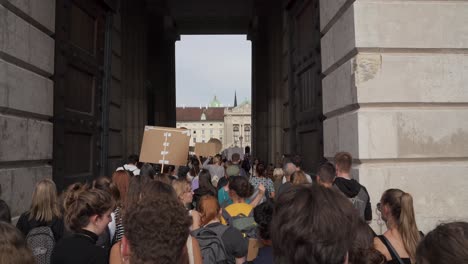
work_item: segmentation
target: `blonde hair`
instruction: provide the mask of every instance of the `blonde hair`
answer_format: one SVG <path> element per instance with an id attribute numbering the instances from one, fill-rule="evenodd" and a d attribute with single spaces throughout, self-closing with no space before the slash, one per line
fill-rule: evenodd
<path id="1" fill-rule="evenodd" d="M 36 263 L 31 251 L 27 246 L 22 234 L 11 224 L 0 221 L 0 263 L 5 263 L 28 264 L 32 264 Z"/>
<path id="2" fill-rule="evenodd" d="M 273 172 L 273 178 L 276 180 L 283 177 L 284 175 L 284 170 L 281 168 L 275 168 Z"/>
<path id="3" fill-rule="evenodd" d="M 290 182 L 295 185 L 302 184 L 307 184 L 308 182 L 307 177 L 306 177 L 304 172 L 302 171 L 296 171 L 291 175 Z"/>
<path id="4" fill-rule="evenodd" d="M 29 220 L 35 219 L 37 221 L 51 222 L 55 217 L 60 217 L 61 215 L 58 203 L 56 185 L 52 180 L 48 179 L 43 179 L 36 184 L 34 192 L 33 191 L 31 206 L 29 212 Z"/>
<path id="5" fill-rule="evenodd" d="M 421 238 L 415 219 L 415 215 L 413 205 L 413 199 L 410 194 L 398 189 L 390 189 L 385 191 L 383 195 L 381 200 L 383 205 L 388 205 L 390 208 L 391 214 L 395 219 L 397 224 L 397 228 L 402 238 L 402 241 L 405 249 L 409 255 L 412 263 L 416 262 L 415 261 L 416 255 L 416 249 L 421 239 Z"/>
<path id="6" fill-rule="evenodd" d="M 189 182 L 183 179 L 179 179 L 172 182 L 172 186 L 174 189 L 179 200 L 180 201 L 183 194 L 189 189 L 191 190 L 191 186 L 190 186 Z"/>

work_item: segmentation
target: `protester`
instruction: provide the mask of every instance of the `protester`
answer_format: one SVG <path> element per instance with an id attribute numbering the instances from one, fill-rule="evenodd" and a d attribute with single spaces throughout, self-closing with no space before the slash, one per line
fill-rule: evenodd
<path id="1" fill-rule="evenodd" d="M 200 227 L 191 232 L 193 236 L 197 239 L 200 246 L 203 258 L 206 261 L 203 263 L 212 263 L 207 260 L 214 259 L 218 263 L 225 261 L 222 263 L 244 263 L 247 252 L 247 242 L 240 231 L 232 227 L 223 225 L 219 222 L 221 210 L 217 199 L 212 196 L 208 195 L 201 198 L 197 208 L 200 216 Z M 214 233 L 221 241 L 212 237 Z"/>
<path id="2" fill-rule="evenodd" d="M 213 181 L 218 182 L 225 174 L 225 170 L 222 164 L 222 158 L 220 154 L 216 155 L 211 159 L 211 158 L 206 160 L 203 164 L 203 168 L 208 170 L 211 176 L 211 181 Z M 213 163 L 214 164 L 209 164 L 209 163 L 212 159 Z"/>
<path id="3" fill-rule="evenodd" d="M 416 252 L 416 264 L 443 264 L 468 263 L 468 222 L 453 222 L 440 225 L 432 231 L 428 233 L 424 239 L 420 243 Z"/>
<path id="4" fill-rule="evenodd" d="M 318 167 L 316 178 L 317 183 L 323 186 L 328 188 L 332 188 L 335 180 L 336 174 L 335 166 L 329 162 L 326 162 L 322 164 Z"/>
<path id="5" fill-rule="evenodd" d="M 309 181 L 307 180 L 306 173 L 305 173 L 302 171 L 297 171 L 293 173 L 290 178 L 290 182 L 294 185 L 307 184 L 309 184 Z"/>
<path id="6" fill-rule="evenodd" d="M 138 155 L 132 154 L 127 159 L 127 163 L 121 167 L 119 167 L 115 170 L 118 171 L 123 171 L 123 170 L 127 171 L 131 173 L 131 176 L 138 175 L 140 174 L 140 170 L 137 166 L 139 161 L 139 159 Z"/>
<path id="7" fill-rule="evenodd" d="M 119 192 L 119 198 L 121 199 L 116 200 L 116 207 L 113 212 L 113 216 L 112 220 L 116 227 L 115 234 L 112 238 L 113 243 L 120 241 L 124 234 L 124 230 L 122 218 L 123 217 L 123 213 L 127 204 L 127 195 L 130 182 L 130 174 L 126 171 L 117 171 L 113 173 L 112 178 L 113 183 L 117 188 Z"/>
<path id="8" fill-rule="evenodd" d="M 201 170 L 200 165 L 200 163 L 198 159 L 192 159 L 190 166 L 189 165 L 190 169 L 189 172 L 187 174 L 187 179 L 191 182 L 196 177 L 197 177 Z"/>
<path id="9" fill-rule="evenodd" d="M 260 203 L 265 201 L 270 198 L 274 198 L 275 196 L 275 192 L 274 185 L 272 180 L 266 177 L 266 170 L 264 162 L 259 162 L 256 167 L 256 175 L 251 177 L 249 181 L 252 185 L 254 188 L 256 193 L 258 193 L 260 184 L 261 184 L 265 187 L 266 191 L 265 199 L 263 199 Z"/>
<path id="10" fill-rule="evenodd" d="M 302 157 L 299 155 L 295 155 L 291 160 L 291 161 L 296 167 L 296 171 L 303 171 L 302 164 Z M 312 183 L 312 179 L 310 175 L 304 172 L 304 174 L 307 179 L 308 183 Z"/>
<path id="11" fill-rule="evenodd" d="M 192 201 L 193 203 L 193 196 L 194 192 L 192 190 L 189 182 L 185 180 L 177 180 L 173 181 L 172 186 L 174 189 L 176 193 L 177 197 L 181 204 L 183 204 L 186 209 L 189 210 L 193 208 Z"/>
<path id="12" fill-rule="evenodd" d="M 335 190 L 316 185 L 296 185 L 286 192 L 279 196 L 275 206 L 273 218 L 271 226 L 274 257 L 275 263 L 306 264 L 341 264 L 348 263 L 348 255 L 355 237 L 355 227 L 358 217 L 355 210 L 346 198 Z"/>
<path id="13" fill-rule="evenodd" d="M 257 236 L 261 243 L 262 247 L 259 248 L 258 254 L 256 258 L 251 262 L 254 264 L 273 264 L 273 251 L 271 237 L 271 233 L 272 231 L 270 227 L 273 215 L 274 204 L 270 200 L 257 206 L 254 210 L 254 218 L 257 225 Z"/>
<path id="14" fill-rule="evenodd" d="M 296 167 L 293 163 L 289 162 L 286 162 L 283 167 L 284 176 L 282 177 L 280 183 L 276 185 L 279 186 L 277 191 L 278 195 L 277 196 L 288 190 L 292 187 L 292 183 L 290 181 L 291 175 L 296 172 Z"/>
<path id="15" fill-rule="evenodd" d="M 8 223 L 0 221 L 0 263 L 10 264 L 37 264 L 32 254 L 31 250 L 27 247 L 26 242 L 20 232 L 12 225 Z"/>
<path id="16" fill-rule="evenodd" d="M 199 202 L 202 196 L 209 195 L 216 197 L 217 197 L 217 192 L 216 188 L 212 185 L 211 181 L 211 177 L 209 171 L 205 169 L 203 169 L 199 174 L 199 188 L 198 188 L 194 191 L 193 198 L 193 204 L 194 208 L 197 208 Z"/>
<path id="17" fill-rule="evenodd" d="M 91 263 L 95 264 L 108 263 L 108 251 L 103 248 L 96 245 L 98 237 L 107 227 L 111 220 L 111 214 L 114 208 L 114 201 L 109 193 L 98 189 L 90 189 L 87 185 L 73 184 L 65 198 L 65 223 L 70 230 L 75 232 L 69 236 L 65 237 L 57 243 L 52 255 L 52 264 L 58 264 Z"/>
<path id="18" fill-rule="evenodd" d="M 416 249 L 421 239 L 421 235 L 417 227 L 415 217 L 413 206 L 413 199 L 410 194 L 398 189 L 390 189 L 385 191 L 381 198 L 380 202 L 377 206 L 378 210 L 381 211 L 382 217 L 386 224 L 388 230 L 382 235 L 375 238 L 374 243 L 375 248 L 381 252 L 386 258 L 388 263 L 400 263 L 399 258 L 406 264 L 415 263 L 416 255 Z"/>
<path id="19" fill-rule="evenodd" d="M 239 169 L 239 176 L 248 177 L 248 175 L 247 173 L 241 165 L 242 165 L 241 163 L 240 154 L 238 153 L 233 153 L 231 157 L 232 166 L 237 166 Z"/>

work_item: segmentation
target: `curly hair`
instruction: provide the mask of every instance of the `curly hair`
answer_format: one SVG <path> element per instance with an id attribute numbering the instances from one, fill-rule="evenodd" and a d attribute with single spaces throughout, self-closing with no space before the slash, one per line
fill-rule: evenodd
<path id="1" fill-rule="evenodd" d="M 239 197 L 244 198 L 249 198 L 254 192 L 254 188 L 249 182 L 247 178 L 242 176 L 235 176 L 229 178 L 229 189 L 235 192 Z"/>
<path id="2" fill-rule="evenodd" d="M 271 239 L 270 234 L 270 225 L 272 220 L 274 205 L 271 201 L 267 201 L 259 205 L 254 208 L 254 219 L 258 226 L 257 227 L 258 233 L 260 238 L 264 240 L 269 240 Z"/>
<path id="3" fill-rule="evenodd" d="M 0 263 L 32 264 L 36 262 L 22 235 L 19 230 L 12 225 L 8 223 L 2 222 L 0 220 Z"/>
<path id="4" fill-rule="evenodd" d="M 183 250 L 189 235 L 189 227 L 191 224 L 191 220 L 185 209 L 176 200 L 171 197 L 161 196 L 157 196 L 151 199 L 144 200 L 128 210 L 127 216 L 124 220 L 125 236 L 129 242 L 131 251 L 130 262 L 134 264 L 152 263 L 167 264 L 177 263 L 183 255 Z"/>

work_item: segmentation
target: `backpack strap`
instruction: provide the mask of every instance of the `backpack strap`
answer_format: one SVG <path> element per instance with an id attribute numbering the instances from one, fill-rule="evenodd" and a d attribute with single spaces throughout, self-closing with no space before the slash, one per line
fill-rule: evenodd
<path id="1" fill-rule="evenodd" d="M 378 237 L 382 242 L 385 246 L 389 252 L 393 260 L 397 260 L 399 264 L 404 264 L 403 260 L 401 259 L 399 255 L 391 244 L 389 240 L 383 235 L 379 235 Z"/>
<path id="2" fill-rule="evenodd" d="M 224 207 L 222 210 L 222 216 L 225 220 L 228 225 L 231 225 L 232 220 L 232 216 L 227 212 L 227 209 L 226 211 Z"/>

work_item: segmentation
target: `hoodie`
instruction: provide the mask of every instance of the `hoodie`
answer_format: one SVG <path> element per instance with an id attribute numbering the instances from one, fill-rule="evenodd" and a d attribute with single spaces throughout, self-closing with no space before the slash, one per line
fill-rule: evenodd
<path id="1" fill-rule="evenodd" d="M 372 221 L 372 212 L 369 195 L 365 187 L 360 184 L 360 183 L 353 179 L 348 179 L 340 177 L 335 178 L 334 186 L 337 188 L 353 203 L 353 205 L 358 211 L 361 217 L 362 218 L 367 221 Z"/>

